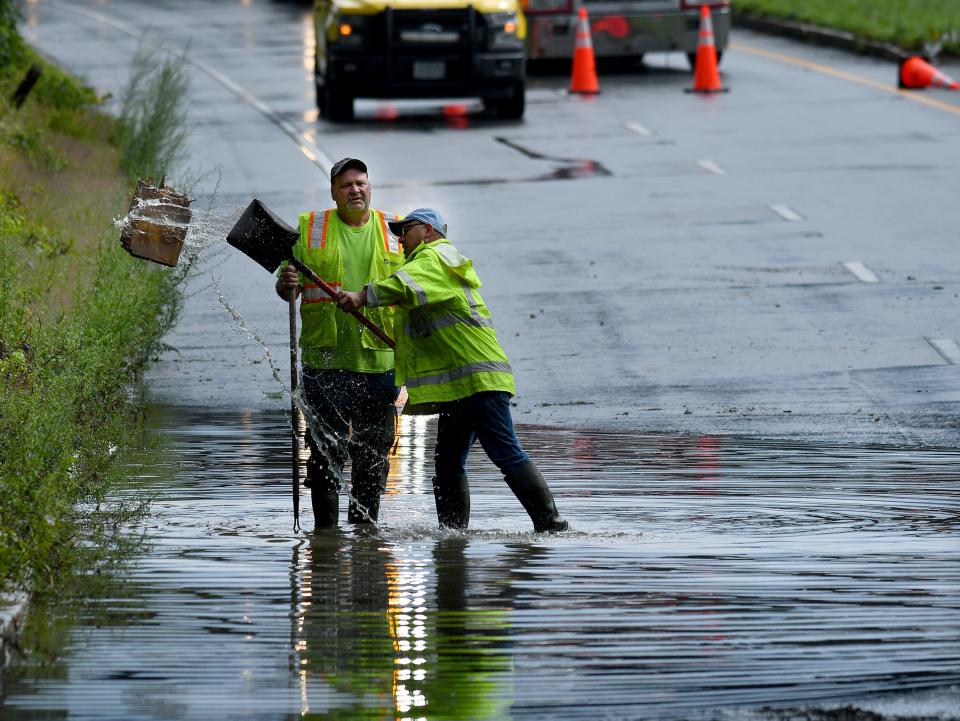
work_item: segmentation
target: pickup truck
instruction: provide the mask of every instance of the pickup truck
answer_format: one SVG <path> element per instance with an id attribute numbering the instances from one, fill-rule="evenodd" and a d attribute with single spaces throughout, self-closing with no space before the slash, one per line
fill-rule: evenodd
<path id="1" fill-rule="evenodd" d="M 517 0 L 316 0 L 313 8 L 316 34 L 315 77 L 317 106 L 322 116 L 338 123 L 352 120 L 355 97 L 385 98 L 480 97 L 487 109 L 504 118 L 522 118 L 525 104 L 525 52 L 526 22 Z"/>

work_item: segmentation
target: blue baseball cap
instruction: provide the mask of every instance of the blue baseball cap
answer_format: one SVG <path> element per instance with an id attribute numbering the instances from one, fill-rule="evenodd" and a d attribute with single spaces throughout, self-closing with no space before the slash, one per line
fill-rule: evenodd
<path id="1" fill-rule="evenodd" d="M 446 238 L 447 226 L 441 214 L 437 211 L 431 208 L 418 208 L 407 214 L 403 219 L 388 222 L 390 229 L 397 237 L 402 235 L 404 226 L 409 224 L 413 221 L 418 221 L 433 227 L 436 232 Z"/>

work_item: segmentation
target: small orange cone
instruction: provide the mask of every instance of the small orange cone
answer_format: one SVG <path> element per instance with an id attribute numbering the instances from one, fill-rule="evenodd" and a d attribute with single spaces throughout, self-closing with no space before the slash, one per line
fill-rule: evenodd
<path id="1" fill-rule="evenodd" d="M 944 73 L 936 69 L 923 58 L 919 56 L 913 56 L 901 60 L 899 75 L 899 87 L 906 89 L 926 88 L 931 86 L 953 90 L 960 90 L 960 82 L 955 81 Z"/>
<path id="2" fill-rule="evenodd" d="M 595 63 L 595 58 L 592 43 L 590 25 L 586 8 L 581 6 L 579 13 L 579 20 L 576 34 L 570 89 L 570 93 L 591 94 L 596 94 L 600 92 Z"/>
<path id="3" fill-rule="evenodd" d="M 695 67 L 694 84 L 690 92 L 707 93 L 724 92 L 728 89 L 722 87 L 718 69 L 716 50 L 712 25 L 712 20 L 709 7 L 703 3 L 701 7 L 701 13 Z"/>

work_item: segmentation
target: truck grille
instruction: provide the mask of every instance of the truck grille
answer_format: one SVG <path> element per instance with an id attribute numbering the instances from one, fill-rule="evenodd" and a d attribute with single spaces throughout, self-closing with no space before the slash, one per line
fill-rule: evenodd
<path id="1" fill-rule="evenodd" d="M 388 44 L 388 60 L 387 67 L 390 83 L 397 86 L 430 84 L 436 87 L 462 85 L 471 79 L 473 47 L 483 47 L 485 26 L 471 7 L 460 9 L 415 9 L 387 10 L 386 17 Z"/>
<path id="2" fill-rule="evenodd" d="M 408 9 L 392 11 L 390 44 L 396 46 L 428 48 L 452 48 L 469 45 L 475 25 L 471 8 L 442 10 L 422 10 Z"/>

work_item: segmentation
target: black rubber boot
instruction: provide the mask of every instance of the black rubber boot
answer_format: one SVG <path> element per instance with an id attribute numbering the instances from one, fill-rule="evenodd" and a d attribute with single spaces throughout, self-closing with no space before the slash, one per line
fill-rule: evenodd
<path id="1" fill-rule="evenodd" d="M 337 526 L 339 514 L 339 494 L 335 491 L 315 487 L 311 489 L 311 500 L 315 523 L 315 528 L 332 528 Z"/>
<path id="2" fill-rule="evenodd" d="M 350 524 L 377 523 L 380 505 L 385 484 L 376 481 L 372 482 L 361 477 L 355 477 L 351 489 L 351 497 L 349 502 L 347 519 Z"/>
<path id="3" fill-rule="evenodd" d="M 434 477 L 432 480 L 438 519 L 441 527 L 462 530 L 466 530 L 469 522 L 470 506 L 470 497 L 468 479 L 466 473 L 441 479 Z"/>
<path id="4" fill-rule="evenodd" d="M 559 514 L 550 488 L 537 467 L 533 462 L 529 462 L 515 471 L 505 475 L 505 479 L 508 485 L 525 509 L 533 522 L 535 532 L 558 532 L 568 530 L 569 525 Z"/>

